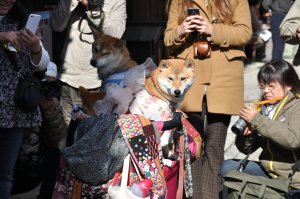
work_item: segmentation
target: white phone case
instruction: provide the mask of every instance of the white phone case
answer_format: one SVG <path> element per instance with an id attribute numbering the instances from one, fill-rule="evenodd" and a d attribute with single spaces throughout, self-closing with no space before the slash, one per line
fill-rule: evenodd
<path id="1" fill-rule="evenodd" d="M 31 31 L 35 34 L 37 30 L 41 17 L 41 15 L 35 14 L 30 14 L 29 16 L 25 27 Z"/>

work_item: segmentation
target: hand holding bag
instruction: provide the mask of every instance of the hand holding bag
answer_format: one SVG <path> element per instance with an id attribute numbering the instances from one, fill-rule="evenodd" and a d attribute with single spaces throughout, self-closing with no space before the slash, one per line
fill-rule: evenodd
<path id="1" fill-rule="evenodd" d="M 108 189 L 108 193 L 109 199 L 142 199 L 142 198 L 137 196 L 132 193 L 130 189 L 127 188 L 128 179 L 130 160 L 130 155 L 128 155 L 124 160 L 122 173 L 121 186 L 117 186 L 111 185 Z M 150 197 L 146 197 L 143 199 L 150 199 Z M 136 168 L 136 169 L 138 173 L 137 166 Z"/>

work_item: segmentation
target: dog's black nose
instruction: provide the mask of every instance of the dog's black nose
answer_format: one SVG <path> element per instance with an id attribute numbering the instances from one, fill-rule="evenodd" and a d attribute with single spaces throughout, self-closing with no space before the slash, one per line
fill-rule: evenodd
<path id="1" fill-rule="evenodd" d="M 175 96 L 180 96 L 181 92 L 180 90 L 175 90 L 174 92 Z"/>
<path id="2" fill-rule="evenodd" d="M 97 62 L 96 61 L 95 59 L 91 59 L 90 62 L 91 65 L 95 67 L 96 67 Z"/>

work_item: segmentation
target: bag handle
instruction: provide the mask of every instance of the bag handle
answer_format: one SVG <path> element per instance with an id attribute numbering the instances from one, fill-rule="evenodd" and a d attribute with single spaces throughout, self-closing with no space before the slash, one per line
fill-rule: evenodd
<path id="1" fill-rule="evenodd" d="M 124 190 L 127 186 L 128 179 L 129 169 L 130 158 L 130 154 L 128 154 L 124 160 L 123 164 L 122 175 L 121 184 L 121 188 L 124 188 Z"/>
<path id="2" fill-rule="evenodd" d="M 137 165 L 136 166 L 136 162 L 131 158 L 131 162 L 132 162 L 138 176 L 140 181 L 144 179 L 142 177 L 140 171 Z"/>

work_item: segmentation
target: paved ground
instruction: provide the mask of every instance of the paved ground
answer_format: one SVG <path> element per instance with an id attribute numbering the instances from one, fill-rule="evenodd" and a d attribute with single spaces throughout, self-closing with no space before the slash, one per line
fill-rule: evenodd
<path id="1" fill-rule="evenodd" d="M 256 62 L 245 66 L 244 74 L 245 84 L 245 94 L 244 92 L 245 99 L 245 103 L 250 103 L 248 102 L 256 101 L 260 94 L 260 92 L 257 86 L 257 83 L 256 76 L 259 69 L 263 64 L 262 62 Z M 231 131 L 230 129 L 232 125 L 238 118 L 238 116 L 233 116 L 231 122 L 230 127 L 228 131 L 226 143 L 225 148 L 225 159 L 237 158 L 239 159 L 244 157 L 244 155 L 238 152 L 234 144 L 235 136 Z M 36 188 L 30 192 L 13 196 L 9 199 L 35 199 L 38 194 L 38 187 Z M 294 46 L 286 45 L 284 56 L 285 60 L 291 62 L 295 51 L 295 47 Z M 248 158 L 251 159 L 256 160 L 260 152 L 259 149 Z M 295 68 L 299 75 L 300 75 L 300 67 L 295 67 Z"/>

